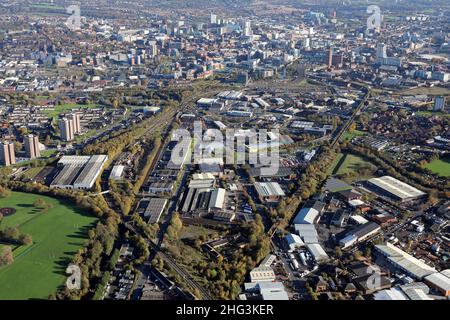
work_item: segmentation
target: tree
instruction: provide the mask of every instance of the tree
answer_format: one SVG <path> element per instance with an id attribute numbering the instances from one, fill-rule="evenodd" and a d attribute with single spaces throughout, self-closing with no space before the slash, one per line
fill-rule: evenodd
<path id="1" fill-rule="evenodd" d="M 43 211 L 51 207 L 51 205 L 46 203 L 44 199 L 38 198 L 33 204 L 34 207 Z"/>
<path id="2" fill-rule="evenodd" d="M 0 198 L 6 198 L 10 196 L 11 192 L 10 190 L 4 187 L 0 186 Z"/>
<path id="3" fill-rule="evenodd" d="M 348 132 L 352 132 L 356 130 L 356 123 L 354 122 L 353 121 L 350 125 L 348 130 L 350 131 Z"/>
<path id="4" fill-rule="evenodd" d="M 21 234 L 19 237 L 18 241 L 24 245 L 28 245 L 32 244 L 33 241 L 31 235 L 27 234 Z"/>
<path id="5" fill-rule="evenodd" d="M 14 144 L 14 149 L 16 153 L 17 153 L 21 151 L 23 146 L 22 143 L 21 143 L 17 141 L 15 141 Z"/>
<path id="6" fill-rule="evenodd" d="M 18 229 L 14 227 L 8 227 L 1 231 L 0 232 L 0 239 L 2 239 L 10 241 L 14 241 L 18 239 L 20 235 L 20 233 Z"/>
<path id="7" fill-rule="evenodd" d="M 20 135 L 26 135 L 28 133 L 28 129 L 25 127 L 20 127 L 18 130 Z"/>
<path id="8" fill-rule="evenodd" d="M 7 246 L 3 247 L 0 253 L 0 266 L 9 265 L 10 265 L 13 263 L 14 259 L 12 250 L 10 246 Z"/>
<path id="9" fill-rule="evenodd" d="M 342 251 L 343 250 L 339 247 L 336 247 L 335 250 L 335 254 L 337 258 L 341 258 L 343 254 Z"/>

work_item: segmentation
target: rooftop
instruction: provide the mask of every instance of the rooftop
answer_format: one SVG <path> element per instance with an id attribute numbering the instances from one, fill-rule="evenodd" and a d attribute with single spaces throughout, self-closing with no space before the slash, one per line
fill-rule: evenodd
<path id="1" fill-rule="evenodd" d="M 389 176 L 385 176 L 378 178 L 373 178 L 368 180 L 369 182 L 377 187 L 382 189 L 387 192 L 403 200 L 412 198 L 416 198 L 425 195 L 425 193 L 399 180 Z"/>

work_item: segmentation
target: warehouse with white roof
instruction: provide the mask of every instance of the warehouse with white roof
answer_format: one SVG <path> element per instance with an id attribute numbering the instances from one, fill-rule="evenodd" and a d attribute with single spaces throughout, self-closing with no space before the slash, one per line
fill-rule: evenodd
<path id="1" fill-rule="evenodd" d="M 278 199 L 283 196 L 285 196 L 285 194 L 280 185 L 276 182 L 255 182 L 254 185 L 257 192 L 261 200 L 268 201 L 273 201 Z"/>
<path id="2" fill-rule="evenodd" d="M 209 204 L 209 210 L 219 210 L 223 209 L 224 205 L 226 192 L 225 189 L 221 188 L 218 188 L 212 192 Z"/>
<path id="3" fill-rule="evenodd" d="M 285 240 L 288 247 L 288 251 L 293 251 L 304 246 L 305 245 L 300 236 L 292 233 L 290 233 L 285 236 Z"/>
<path id="4" fill-rule="evenodd" d="M 316 262 L 319 263 L 325 262 L 329 260 L 329 257 L 320 244 L 308 244 L 306 245 L 308 250 L 311 254 Z"/>
<path id="5" fill-rule="evenodd" d="M 389 176 L 382 176 L 384 177 L 374 178 L 370 179 L 367 181 L 370 188 L 381 195 L 385 195 L 397 201 L 406 202 L 420 198 L 427 194 L 399 180 Z"/>
<path id="6" fill-rule="evenodd" d="M 317 243 L 319 242 L 317 230 L 313 224 L 295 224 L 294 227 L 295 230 L 303 241 L 303 242 L 307 244 L 312 243 Z"/>
<path id="7" fill-rule="evenodd" d="M 51 188 L 67 189 L 77 189 L 88 190 L 92 188 L 96 180 L 99 176 L 108 159 L 108 155 L 93 155 L 91 156 L 64 156 L 58 161 L 57 166 L 58 168 L 62 168 L 53 180 L 50 185 Z"/>
<path id="8" fill-rule="evenodd" d="M 305 207 L 307 208 L 302 208 L 298 213 L 294 219 L 293 224 L 313 224 L 318 216 L 319 215 L 319 211 L 313 208 L 309 208 Z"/>
<path id="9" fill-rule="evenodd" d="M 120 165 L 115 165 L 111 171 L 109 178 L 109 180 L 121 180 L 122 178 L 125 167 L 126 166 Z"/>

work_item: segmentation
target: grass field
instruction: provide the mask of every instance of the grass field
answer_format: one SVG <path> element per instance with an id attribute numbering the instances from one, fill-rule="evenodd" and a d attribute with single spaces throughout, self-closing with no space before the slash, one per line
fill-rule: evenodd
<path id="1" fill-rule="evenodd" d="M 0 300 L 9 299 L 47 299 L 48 295 L 55 292 L 59 286 L 63 285 L 66 279 L 65 269 L 77 250 L 85 244 L 87 231 L 96 222 L 96 218 L 75 208 L 67 203 L 53 198 L 32 194 L 13 192 L 9 198 L 0 199 L 0 207 L 13 207 L 17 209 L 16 213 L 3 219 L 1 228 L 8 226 L 17 226 L 21 232 L 31 234 L 34 243 L 29 246 L 21 246 L 14 249 L 14 261 L 12 265 L 0 267 Z M 53 207 L 43 213 L 31 206 L 38 198 L 42 198 Z"/>
<path id="2" fill-rule="evenodd" d="M 41 152 L 41 156 L 47 158 L 51 157 L 57 153 L 59 151 L 56 149 L 46 149 L 48 150 L 44 150 Z"/>
<path id="3" fill-rule="evenodd" d="M 341 140 L 342 141 L 350 140 L 354 138 L 355 137 L 360 136 L 364 136 L 366 133 L 362 131 L 356 130 L 355 130 L 351 132 L 347 132 L 342 135 Z"/>
<path id="4" fill-rule="evenodd" d="M 330 166 L 327 171 L 328 176 L 329 175 L 334 175 L 336 170 L 335 170 L 341 161 L 343 154 L 341 153 L 340 152 L 334 161 Z"/>
<path id="5" fill-rule="evenodd" d="M 442 159 L 438 159 L 431 162 L 427 165 L 427 168 L 433 172 L 441 176 L 446 177 L 450 177 L 450 158 L 446 158 Z"/>
<path id="6" fill-rule="evenodd" d="M 332 165 L 328 168 L 328 174 L 333 175 L 342 175 L 348 173 L 355 173 L 360 168 L 369 163 L 364 159 L 356 155 L 345 153 L 347 154 L 340 153 Z M 358 179 L 369 178 L 366 176 L 359 176 Z"/>
<path id="7" fill-rule="evenodd" d="M 44 113 L 45 114 L 49 117 L 53 117 L 55 120 L 61 112 L 62 113 L 69 111 L 73 109 L 81 109 L 94 108 L 98 107 L 97 105 L 93 104 L 84 105 L 78 104 L 63 104 L 61 105 L 55 105 L 54 110 L 45 110 Z"/>

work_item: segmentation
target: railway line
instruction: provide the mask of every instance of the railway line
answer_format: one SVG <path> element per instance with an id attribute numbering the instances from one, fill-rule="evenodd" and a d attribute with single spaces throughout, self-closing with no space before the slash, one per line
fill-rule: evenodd
<path id="1" fill-rule="evenodd" d="M 144 237 L 144 239 L 148 245 L 152 250 L 155 254 L 159 254 L 159 255 L 164 261 L 168 265 L 179 274 L 188 285 L 193 289 L 197 291 L 201 294 L 201 298 L 204 300 L 214 300 L 214 297 L 201 285 L 196 282 L 186 270 L 178 265 L 175 260 L 161 250 L 159 246 L 151 240 Z M 134 233 L 139 234 L 139 233 L 134 227 L 134 226 L 129 223 L 125 223 L 125 227 Z"/>

